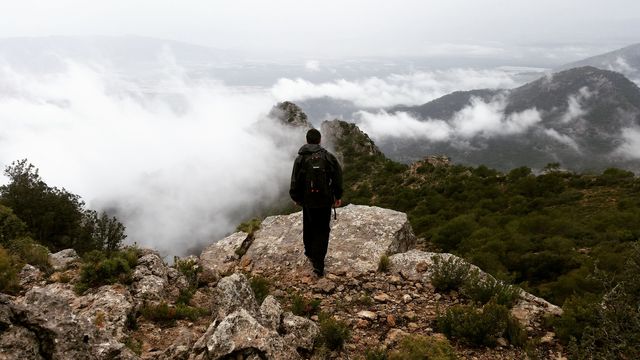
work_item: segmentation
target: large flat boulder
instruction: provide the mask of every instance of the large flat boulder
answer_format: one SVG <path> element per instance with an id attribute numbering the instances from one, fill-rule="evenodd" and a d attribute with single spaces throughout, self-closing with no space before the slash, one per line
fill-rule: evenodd
<path id="1" fill-rule="evenodd" d="M 408 221 L 406 214 L 384 208 L 356 205 L 349 205 L 337 210 L 337 220 L 331 219 L 331 231 L 325 269 L 329 272 L 344 272 L 356 274 L 376 270 L 381 256 L 407 251 L 415 246 L 416 238 Z M 267 217 L 262 223 L 246 253 L 242 258 L 241 263 L 250 263 L 254 271 L 271 272 L 298 272 L 309 266 L 306 262 L 303 243 L 302 212 L 287 215 Z"/>

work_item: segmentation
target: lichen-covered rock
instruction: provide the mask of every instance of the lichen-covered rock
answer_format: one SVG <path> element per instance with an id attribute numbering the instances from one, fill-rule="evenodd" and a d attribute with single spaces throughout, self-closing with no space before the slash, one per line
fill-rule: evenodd
<path id="1" fill-rule="evenodd" d="M 35 334 L 23 327 L 11 326 L 0 333 L 0 360 L 12 360 L 16 359 L 25 360 L 45 360 L 40 354 L 40 347 L 38 339 Z"/>
<path id="2" fill-rule="evenodd" d="M 269 295 L 263 301 L 260 307 L 261 323 L 268 328 L 272 330 L 277 330 L 280 325 L 281 317 L 283 313 L 283 309 L 277 300 L 273 296 Z"/>
<path id="3" fill-rule="evenodd" d="M 297 349 L 303 349 L 308 351 L 312 350 L 315 340 L 319 334 L 319 328 L 314 322 L 306 318 L 294 315 L 290 312 L 286 312 L 283 317 L 281 326 L 285 335 L 284 336 L 285 342 Z"/>
<path id="4" fill-rule="evenodd" d="M 283 338 L 278 335 L 278 333 L 263 326 L 248 312 L 244 309 L 240 309 L 224 318 L 221 323 L 217 326 L 215 331 L 207 342 L 207 349 L 208 359 L 222 359 L 234 354 L 241 353 L 245 350 L 255 349 L 262 354 L 268 359 L 301 359 L 296 350 L 287 344 Z"/>
<path id="5" fill-rule="evenodd" d="M 79 263 L 80 259 L 77 253 L 74 249 L 65 249 L 53 254 L 50 254 L 48 259 L 49 263 L 55 271 L 62 271 L 66 269 L 73 264 Z"/>
<path id="6" fill-rule="evenodd" d="M 248 234 L 244 232 L 237 232 L 229 236 L 206 247 L 200 255 L 199 263 L 202 268 L 203 276 L 211 276 L 209 273 L 218 274 L 227 274 L 231 272 L 240 256 L 237 253 L 237 249 L 241 248 L 242 244 L 247 238 Z"/>
<path id="7" fill-rule="evenodd" d="M 437 253 L 425 252 L 418 250 L 412 250 L 407 252 L 397 254 L 390 256 L 391 272 L 397 272 L 409 280 L 429 283 L 434 270 L 434 257 L 438 257 L 445 261 L 453 258 L 468 265 L 470 271 L 477 271 L 481 278 L 487 278 L 492 277 L 473 264 L 469 264 L 463 259 L 451 254 L 445 253 Z M 548 315 L 559 316 L 563 313 L 561 308 L 531 294 L 521 290 L 519 298 L 512 309 L 512 313 L 520 322 L 524 326 L 529 326 L 540 322 L 543 317 Z"/>
<path id="8" fill-rule="evenodd" d="M 75 296 L 68 288 L 59 284 L 53 284 L 45 287 L 35 287 L 31 289 L 22 297 L 10 302 L 4 301 L 1 306 L 8 306 L 11 313 L 10 335 L 2 337 L 0 353 L 5 353 L 13 348 L 20 347 L 27 350 L 27 357 L 33 346 L 29 339 L 33 340 L 32 333 L 37 339 L 38 353 L 45 359 L 134 359 L 137 357 L 121 343 L 112 338 L 101 333 L 89 319 L 73 312 L 70 303 Z M 14 336 L 19 334 L 25 335 L 18 338 Z"/>
<path id="9" fill-rule="evenodd" d="M 126 328 L 127 316 L 133 309 L 133 301 L 127 289 L 120 285 L 107 285 L 99 288 L 95 291 L 78 298 L 72 303 L 72 307 L 76 309 L 76 313 L 86 317 L 105 335 L 113 338 L 118 341 L 124 341 Z"/>
<path id="10" fill-rule="evenodd" d="M 376 270 L 380 256 L 406 251 L 414 247 L 416 239 L 405 213 L 381 208 L 357 205 L 349 205 L 338 210 L 338 221 L 332 220 L 330 237 L 325 269 L 329 272 L 347 272 L 355 274 Z M 306 266 L 302 236 L 302 212 L 289 215 L 268 217 L 262 222 L 261 227 L 254 235 L 253 241 L 243 258 L 250 259 L 254 271 L 261 271 L 266 273 L 281 272 L 299 274 Z"/>
<path id="11" fill-rule="evenodd" d="M 167 273 L 167 268 L 160 256 L 154 253 L 150 253 L 139 258 L 132 277 L 133 281 L 132 288 L 134 297 L 138 306 L 147 301 L 162 301 L 165 296 L 165 290 L 168 284 Z"/>
<path id="12" fill-rule="evenodd" d="M 29 264 L 25 264 L 21 270 L 18 277 L 19 279 L 19 286 L 24 287 L 36 284 L 43 280 L 44 276 L 43 272 L 37 268 Z"/>
<path id="13" fill-rule="evenodd" d="M 223 319 L 228 315 L 240 309 L 245 309 L 250 315 L 256 317 L 259 313 L 259 308 L 253 292 L 246 276 L 240 273 L 233 274 L 221 279 L 216 286 L 213 296 L 212 307 L 212 313 L 214 317 L 219 320 Z"/>

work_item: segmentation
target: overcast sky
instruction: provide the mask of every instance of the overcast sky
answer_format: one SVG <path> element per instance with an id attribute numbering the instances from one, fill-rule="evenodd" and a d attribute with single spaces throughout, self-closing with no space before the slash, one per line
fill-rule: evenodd
<path id="1" fill-rule="evenodd" d="M 640 31 L 640 1 L 634 0 L 436 0 L 315 0 L 181 0 L 112 0 L 106 1 L 70 0 L 0 0 L 0 33 L 4 37 L 60 35 L 137 35 L 177 40 L 224 49 L 236 49 L 269 54 L 286 53 L 319 58 L 361 55 L 372 56 L 466 54 L 481 56 L 496 55 L 517 50 L 558 48 L 584 56 L 638 42 Z"/>

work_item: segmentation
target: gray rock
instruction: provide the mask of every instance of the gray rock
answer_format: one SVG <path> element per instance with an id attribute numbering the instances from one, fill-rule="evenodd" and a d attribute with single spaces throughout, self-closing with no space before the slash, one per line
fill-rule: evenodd
<path id="1" fill-rule="evenodd" d="M 214 290 L 212 306 L 212 313 L 215 318 L 220 320 L 224 318 L 228 315 L 240 309 L 246 310 L 251 316 L 256 317 L 259 315 L 259 308 L 253 292 L 245 275 L 238 273 L 233 274 L 221 279 Z"/>
<path id="2" fill-rule="evenodd" d="M 202 267 L 202 271 L 205 276 L 213 274 L 227 274 L 232 271 L 239 257 L 239 255 L 235 251 L 240 248 L 242 244 L 247 238 L 248 234 L 244 232 L 237 232 L 229 236 L 206 247 L 201 254 L 200 257 L 199 263 Z"/>
<path id="3" fill-rule="evenodd" d="M 133 273 L 132 279 L 133 279 L 132 289 L 137 308 L 146 301 L 158 302 L 164 299 L 165 295 L 165 290 L 168 284 L 167 272 L 167 268 L 158 254 L 150 253 L 139 258 L 138 263 Z"/>
<path id="4" fill-rule="evenodd" d="M 263 301 L 260 307 L 261 323 L 268 328 L 277 331 L 279 327 L 281 322 L 281 318 L 283 311 L 282 307 L 276 299 L 272 296 L 268 295 Z"/>
<path id="5" fill-rule="evenodd" d="M 19 285 L 22 287 L 26 287 L 37 283 L 43 280 L 44 274 L 37 268 L 29 264 L 25 264 L 21 270 L 19 274 Z"/>
<path id="6" fill-rule="evenodd" d="M 414 247 L 416 239 L 405 214 L 391 210 L 374 207 L 355 205 L 349 205 L 338 210 L 338 221 L 332 221 L 329 245 L 325 268 L 329 272 L 346 272 L 358 274 L 376 270 L 380 256 L 406 251 Z M 274 272 L 287 272 L 296 276 L 307 268 L 302 239 L 302 212 L 289 215 L 268 217 L 262 222 L 260 230 L 255 233 L 255 237 L 245 256 L 252 260 L 253 271 Z"/>
<path id="7" fill-rule="evenodd" d="M 55 271 L 62 271 L 66 269 L 71 265 L 80 261 L 80 258 L 77 253 L 74 249 L 65 249 L 53 254 L 49 254 L 49 258 L 48 259 L 50 264 Z"/>
<path id="8" fill-rule="evenodd" d="M 289 312 L 286 312 L 283 317 L 282 322 L 282 327 L 284 334 L 284 339 L 287 344 L 297 349 L 303 349 L 309 351 L 313 350 L 314 343 L 319 334 L 319 327 L 312 321 L 303 317 L 297 316 Z"/>
<path id="9" fill-rule="evenodd" d="M 105 336 L 111 337 L 118 341 L 124 341 L 126 328 L 127 316 L 133 309 L 133 301 L 130 294 L 127 289 L 120 285 L 107 285 L 101 287 L 94 292 L 90 293 L 78 298 L 72 303 L 72 307 L 77 309 L 77 313 L 89 319 L 98 329 Z"/>
<path id="10" fill-rule="evenodd" d="M 40 354 L 40 347 L 38 339 L 35 334 L 23 327 L 12 326 L 0 333 L 0 360 L 18 359 L 25 360 L 39 360 L 44 359 Z"/>
<path id="11" fill-rule="evenodd" d="M 240 309 L 224 318 L 211 337 L 207 342 L 207 351 L 209 359 L 222 359 L 230 355 L 247 350 L 254 349 L 263 354 L 268 359 L 301 359 L 298 353 L 279 336 L 278 333 L 263 326 L 248 312 L 244 309 Z"/>

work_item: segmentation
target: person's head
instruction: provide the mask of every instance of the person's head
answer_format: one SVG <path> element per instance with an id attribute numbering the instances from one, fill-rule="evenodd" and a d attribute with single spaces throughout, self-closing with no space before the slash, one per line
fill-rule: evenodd
<path id="1" fill-rule="evenodd" d="M 306 139 L 308 144 L 320 144 L 321 138 L 321 133 L 316 129 L 311 129 L 307 132 L 306 136 Z"/>

